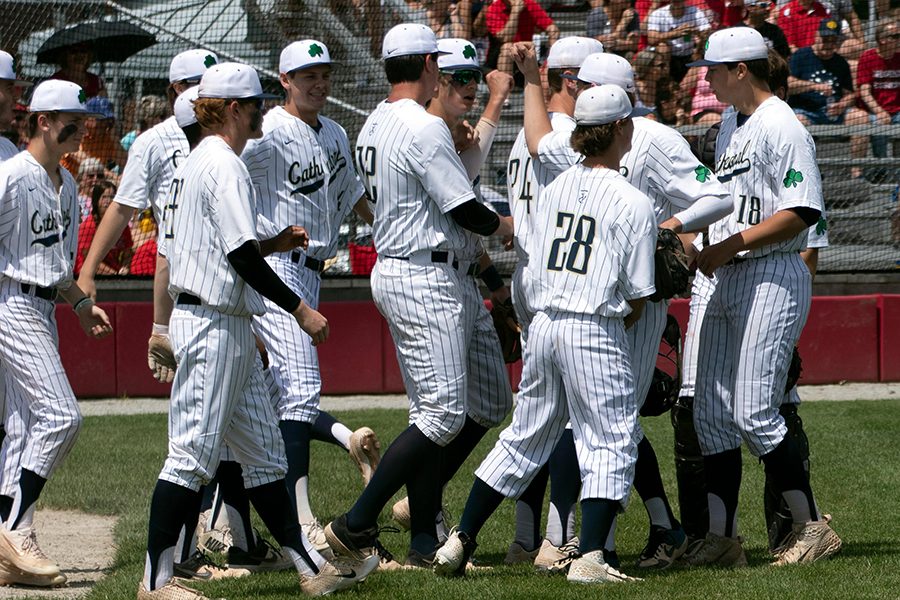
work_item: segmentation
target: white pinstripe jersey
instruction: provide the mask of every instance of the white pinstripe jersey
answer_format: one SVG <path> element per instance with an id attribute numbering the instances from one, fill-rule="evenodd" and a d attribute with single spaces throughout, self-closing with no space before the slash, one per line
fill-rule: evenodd
<path id="1" fill-rule="evenodd" d="M 815 145 L 807 129 L 798 121 L 791 108 L 775 96 L 763 102 L 740 127 L 737 123 L 738 113 L 732 112 L 725 115 L 716 142 L 716 174 L 732 195 L 735 206 L 734 213 L 710 226 L 710 243 L 715 244 L 770 217 L 777 211 L 798 207 L 809 207 L 824 212 L 821 178 L 816 161 Z M 790 239 L 738 254 L 743 257 L 761 257 L 773 252 L 795 252 L 805 249 L 808 233 L 804 232 Z"/>
<path id="2" fill-rule="evenodd" d="M 166 201 L 167 220 L 165 234 L 170 265 L 169 290 L 174 296 L 184 291 L 199 297 L 205 305 L 227 314 L 241 316 L 265 313 L 262 297 L 242 279 L 228 262 L 227 255 L 248 241 L 257 239 L 256 201 L 249 174 L 244 163 L 220 136 L 212 135 L 203 139 L 188 157 L 176 170 Z"/>
<path id="3" fill-rule="evenodd" d="M 475 196 L 463 164 L 456 152 L 450 132 L 443 120 L 426 112 L 422 106 L 409 98 L 393 102 L 382 101 L 367 119 L 357 139 L 355 155 L 356 168 L 374 206 L 373 242 L 380 255 L 405 257 L 417 252 L 432 250 L 463 251 L 472 244 L 469 235 L 447 213 Z"/>
<path id="4" fill-rule="evenodd" d="M 0 136 L 0 162 L 6 161 L 19 153 L 19 149 L 10 140 L 3 136 Z"/>
<path id="5" fill-rule="evenodd" d="M 117 203 L 140 210 L 151 207 L 158 224 L 163 224 L 163 209 L 169 186 L 177 167 L 190 152 L 188 142 L 182 130 L 172 116 L 136 137 L 128 153 L 128 158 L 115 199 Z"/>
<path id="6" fill-rule="evenodd" d="M 64 167 L 57 168 L 63 181 L 58 193 L 47 172 L 27 150 L 0 164 L 0 271 L 4 276 L 20 282 L 45 287 L 54 287 L 73 278 L 73 266 L 77 244 L 78 220 L 78 205 L 77 186 L 71 174 Z"/>
<path id="7" fill-rule="evenodd" d="M 565 169 L 559 169 L 554 165 L 546 166 L 539 160 L 535 160 L 528 151 L 524 129 L 522 127 L 512 147 L 508 161 L 507 178 L 508 203 L 513 215 L 515 226 L 514 246 L 519 259 L 527 262 L 527 238 L 533 226 L 531 213 L 544 188 Z M 574 118 L 564 113 L 553 112 L 549 114 L 552 130 L 569 135 L 575 127 Z"/>
<path id="8" fill-rule="evenodd" d="M 630 312 L 627 300 L 648 296 L 654 292 L 654 257 L 656 242 L 656 224 L 651 202 L 644 194 L 632 186 L 617 172 L 604 168 L 588 168 L 579 163 L 566 171 L 546 187 L 534 213 L 535 232 L 529 243 L 529 272 L 540 288 L 535 308 L 622 318 Z"/>

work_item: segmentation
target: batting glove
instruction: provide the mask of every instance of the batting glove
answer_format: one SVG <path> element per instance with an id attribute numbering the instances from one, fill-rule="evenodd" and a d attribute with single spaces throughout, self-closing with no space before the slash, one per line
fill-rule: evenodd
<path id="1" fill-rule="evenodd" d="M 176 362 L 169 338 L 168 334 L 153 333 L 148 342 L 148 365 L 153 375 L 154 379 L 162 383 L 171 383 L 174 378 L 176 367 Z"/>

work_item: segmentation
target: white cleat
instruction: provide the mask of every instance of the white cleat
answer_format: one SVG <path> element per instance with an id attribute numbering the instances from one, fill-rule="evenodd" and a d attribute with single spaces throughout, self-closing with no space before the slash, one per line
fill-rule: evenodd
<path id="1" fill-rule="evenodd" d="M 619 583 L 633 581 L 641 581 L 641 579 L 625 575 L 606 563 L 602 550 L 596 550 L 587 553 L 576 559 L 570 564 L 567 576 L 569 582 L 584 584 L 609 583 Z"/>

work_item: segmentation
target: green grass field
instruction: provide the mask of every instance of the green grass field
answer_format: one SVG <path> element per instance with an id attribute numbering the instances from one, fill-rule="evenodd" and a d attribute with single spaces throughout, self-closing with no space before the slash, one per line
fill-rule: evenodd
<path id="1" fill-rule="evenodd" d="M 768 565 L 762 510 L 762 466 L 745 452 L 740 524 L 751 567 L 743 570 L 676 570 L 648 574 L 643 582 L 601 588 L 568 585 L 564 579 L 536 575 L 526 566 L 506 567 L 500 565 L 513 535 L 513 502 L 505 502 L 479 537 L 478 562 L 500 566 L 460 580 L 440 580 L 428 572 L 376 573 L 345 596 L 374 599 L 415 598 L 597 598 L 754 598 L 877 599 L 900 598 L 900 463 L 900 403 L 894 401 L 807 403 L 800 409 L 811 441 L 813 485 L 819 505 L 834 516 L 833 526 L 845 542 L 842 552 L 836 559 L 812 565 L 776 569 Z M 119 516 L 116 532 L 117 557 L 107 577 L 95 587 L 89 599 L 133 599 L 143 568 L 149 498 L 166 450 L 166 416 L 87 417 L 79 442 L 61 470 L 48 485 L 41 501 L 43 506 Z M 362 487 L 358 472 L 345 453 L 334 446 L 315 443 L 312 450 L 311 501 L 322 524 L 349 508 Z M 197 586 L 211 597 L 285 599 L 297 597 L 300 593 L 293 573 L 278 573 Z M 647 522 L 643 507 L 635 496 L 618 527 L 618 548 L 626 574 L 639 574 L 631 566 L 645 541 Z M 385 444 L 406 425 L 406 413 L 395 410 L 340 412 L 339 417 L 352 428 L 365 424 L 374 428 Z M 667 416 L 643 421 L 656 450 L 670 496 L 675 496 L 671 429 Z M 445 500 L 458 519 L 479 460 L 488 452 L 499 430 L 490 433 L 448 488 Z M 388 532 L 381 539 L 402 560 L 407 549 L 408 535 Z"/>

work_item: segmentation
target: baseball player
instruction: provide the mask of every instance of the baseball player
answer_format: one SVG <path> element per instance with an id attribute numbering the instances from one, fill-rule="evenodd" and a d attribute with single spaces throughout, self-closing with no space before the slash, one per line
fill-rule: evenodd
<path id="1" fill-rule="evenodd" d="M 326 526 L 326 537 L 335 553 L 360 556 L 378 542 L 377 518 L 382 507 L 401 486 L 407 485 L 412 530 L 423 533 L 412 538 L 410 550 L 411 563 L 428 564 L 437 542 L 434 516 L 439 512 L 444 463 L 458 466 L 487 428 L 501 422 L 512 402 L 507 378 L 487 396 L 472 388 L 482 380 L 474 376 L 478 365 L 472 364 L 473 336 L 479 318 L 469 294 L 478 294 L 471 276 L 478 269 L 473 234 L 512 237 L 512 218 L 499 216 L 477 201 L 468 175 L 456 149 L 445 121 L 425 111 L 424 105 L 431 100 L 440 77 L 437 44 L 433 30 L 419 24 L 399 24 L 384 37 L 382 54 L 391 92 L 366 121 L 356 142 L 356 166 L 374 206 L 373 239 L 379 254 L 372 276 L 373 299 L 389 324 L 410 401 L 410 424 L 389 447 L 369 484 L 351 510 Z M 496 334 L 493 339 L 497 359 L 502 363 Z"/>
<path id="2" fill-rule="evenodd" d="M 574 539 L 575 513 L 574 508 L 580 483 L 571 429 L 567 428 L 546 469 L 542 469 L 516 503 L 516 534 L 504 561 L 510 564 L 533 561 L 538 568 L 549 568 L 578 547 L 568 543 Z M 532 213 L 544 189 L 561 171 L 546 168 L 528 149 L 523 127 L 517 135 L 509 156 L 507 169 L 508 201 L 517 227 L 513 245 L 517 255 L 517 262 L 512 278 L 513 303 L 520 326 L 523 349 L 527 344 L 529 326 L 534 314 L 530 282 L 526 279 L 528 260 L 526 243 L 532 231 Z M 573 116 L 577 91 L 575 82 L 562 77 L 565 73 L 574 75 L 587 55 L 603 51 L 603 44 L 592 38 L 574 36 L 561 39 L 551 46 L 545 65 L 549 97 L 546 109 L 553 131 L 570 133 L 576 127 Z M 545 538 L 542 543 L 539 532 L 540 520 L 548 473 L 551 481 L 550 498 Z"/>
<path id="3" fill-rule="evenodd" d="M 256 72 L 246 64 L 228 63 L 211 66 L 201 79 L 195 111 L 199 124 L 211 132 L 176 170 L 166 200 L 165 238 L 170 267 L 169 289 L 176 301 L 170 320 L 172 343 L 178 363 L 192 366 L 176 370 L 171 399 L 169 453 L 152 498 L 145 574 L 138 590 L 138 598 L 205 598 L 173 580 L 173 555 L 181 527 L 199 514 L 200 486 L 208 482 L 218 463 L 223 442 L 234 452 L 242 466 L 246 491 L 261 517 L 301 574 L 301 589 L 309 595 L 323 595 L 352 585 L 378 565 L 378 558 L 368 558 L 348 570 L 340 570 L 317 553 L 303 535 L 284 482 L 286 466 L 283 447 L 262 378 L 261 361 L 252 335 L 251 318 L 265 311 L 261 295 L 275 301 L 279 308 L 292 314 L 317 345 L 328 337 L 328 322 L 287 287 L 262 258 L 262 254 L 289 251 L 308 240 L 301 227 L 288 227 L 272 239 L 258 241 L 255 196 L 248 171 L 239 157 L 248 139 L 261 136 L 263 94 Z"/>
<path id="4" fill-rule="evenodd" d="M 568 580 L 580 583 L 618 582 L 631 579 L 606 563 L 601 550 L 616 514 L 625 504 L 632 482 L 638 450 L 632 436 L 638 413 L 625 328 L 638 318 L 648 295 L 653 294 L 653 257 L 656 239 L 655 221 L 650 200 L 618 174 L 619 161 L 631 146 L 633 107 L 623 89 L 616 86 L 601 86 L 581 94 L 576 103 L 572 145 L 586 157 L 547 185 L 532 215 L 534 228 L 528 243 L 529 273 L 540 292 L 536 295 L 521 383 L 512 422 L 479 468 L 459 526 L 436 554 L 435 572 L 440 575 L 463 574 L 481 528 L 503 499 L 521 494 L 548 459 L 570 418 L 583 482 L 581 556 L 570 565 Z"/>
<path id="5" fill-rule="evenodd" d="M 47 81 L 36 87 L 29 106 L 28 123 L 29 143 L 27 149 L 0 165 L 0 327 L 7 339 L 0 346 L 0 357 L 7 383 L 15 388 L 18 400 L 14 405 L 25 428 L 24 447 L 18 461 L 18 481 L 8 519 L 0 529 L 0 569 L 5 582 L 45 586 L 60 585 L 67 579 L 39 548 L 32 525 L 35 506 L 45 484 L 69 453 L 80 430 L 81 416 L 76 399 L 60 362 L 54 300 L 58 294 L 72 304 L 84 332 L 99 339 L 112 331 L 107 315 L 74 283 L 72 271 L 77 238 L 77 188 L 72 176 L 58 165 L 63 154 L 77 150 L 84 134 L 84 120 L 93 114 L 86 108 L 84 91 L 73 82 Z"/>
<path id="6" fill-rule="evenodd" d="M 330 93 L 332 66 L 328 48 L 320 41 L 310 39 L 291 43 L 280 53 L 281 84 L 286 93 L 286 103 L 269 111 L 263 119 L 263 137 L 248 144 L 242 156 L 259 196 L 259 214 L 272 223 L 277 231 L 296 223 L 303 224 L 310 237 L 307 250 L 295 249 L 292 253 L 270 255 L 266 260 L 275 272 L 309 307 L 318 308 L 322 272 L 327 261 L 336 254 L 340 224 L 353 209 L 367 222 L 373 222 L 363 187 L 353 167 L 353 157 L 345 130 L 332 120 L 320 115 Z M 270 373 L 276 385 L 276 411 L 287 454 L 288 463 L 287 486 L 295 503 L 303 531 L 320 552 L 328 549 L 323 529 L 313 514 L 308 498 L 309 448 L 313 425 L 318 418 L 321 381 L 317 352 L 309 336 L 297 328 L 293 317 L 266 300 L 266 313 L 254 319 L 254 330 L 267 350 Z M 371 429 L 363 428 L 351 435 L 348 444 L 353 455 L 376 452 L 377 439 Z"/>
<path id="7" fill-rule="evenodd" d="M 682 372 L 682 383 L 677 403 L 673 408 L 671 421 L 675 430 L 676 479 L 678 484 L 681 519 L 690 541 L 688 555 L 704 539 L 708 530 L 708 515 L 702 456 L 693 423 L 693 402 L 699 350 L 698 339 L 703 316 L 715 286 L 716 276 L 708 278 L 698 271 L 693 282 Z M 774 493 L 767 474 L 764 499 L 770 551 L 774 551 L 783 545 L 786 535 L 791 532 L 790 514 L 779 493 Z M 805 469 L 809 470 L 808 453 L 808 441 L 797 411 L 800 399 L 795 385 L 783 398 L 779 411 L 785 419 L 789 435 L 795 436 L 804 457 Z M 800 253 L 812 276 L 816 273 L 819 249 L 828 246 L 827 222 L 823 215 L 817 224 L 808 229 L 807 249 Z M 787 95 L 789 70 L 786 61 L 776 52 L 770 51 L 768 57 L 770 69 L 769 78 L 769 89 L 783 101 Z M 718 123 L 703 137 L 712 141 L 711 147 L 702 149 L 699 159 L 711 169 L 715 168 L 715 136 L 720 128 Z M 698 251 L 703 247 L 699 241 L 694 244 Z"/>
<path id="8" fill-rule="evenodd" d="M 709 66 L 707 78 L 718 99 L 736 108 L 724 118 L 716 143 L 716 175 L 733 196 L 735 212 L 710 227 L 708 244 L 696 259 L 699 269 L 707 276 L 718 276 L 700 330 L 694 421 L 704 459 L 710 530 L 698 550 L 685 560 L 690 564 L 745 565 L 746 559 L 737 530 L 737 506 L 740 483 L 742 440 L 760 460 L 790 509 L 795 533 L 776 559 L 775 564 L 810 562 L 830 556 L 839 550 L 842 542 L 818 512 L 796 440 L 787 434 L 784 418 L 779 414 L 791 354 L 808 315 L 811 293 L 811 274 L 798 253 L 806 247 L 806 230 L 823 216 L 822 190 L 812 138 L 784 102 L 772 95 L 768 85 L 768 50 L 762 35 L 750 28 L 729 28 L 710 35 L 704 59 L 694 64 Z"/>
<path id="9" fill-rule="evenodd" d="M 659 226 L 679 232 L 703 229 L 732 210 L 729 194 L 695 158 L 683 137 L 672 129 L 649 119 L 638 117 L 634 119 L 635 133 L 631 149 L 622 159 L 620 170 L 629 182 L 651 198 Z M 655 453 L 638 423 L 635 437 L 638 444 L 638 460 L 634 486 L 644 502 L 650 521 L 648 541 L 638 560 L 639 568 L 666 569 L 687 547 L 686 536 L 673 514 L 663 486 Z M 640 408 L 650 389 L 660 338 L 665 327 L 668 303 L 664 301 L 648 302 L 643 314 L 629 333 L 635 379 L 635 394 Z M 536 140 L 537 154 L 546 167 L 560 169 L 578 159 L 566 136 L 552 131 L 541 107 L 540 97 L 533 92 L 525 100 L 538 105 L 537 118 L 526 118 L 526 139 Z M 585 57 L 576 79 L 581 89 L 598 84 L 611 84 L 623 87 L 633 102 L 635 88 L 633 71 L 629 63 L 616 55 L 599 53 Z M 615 562 L 613 537 L 606 543 L 610 562 Z M 535 81 L 536 75 L 535 63 L 522 61 Z"/>

